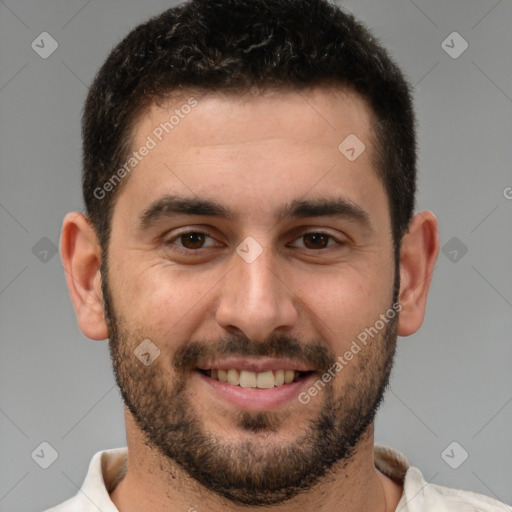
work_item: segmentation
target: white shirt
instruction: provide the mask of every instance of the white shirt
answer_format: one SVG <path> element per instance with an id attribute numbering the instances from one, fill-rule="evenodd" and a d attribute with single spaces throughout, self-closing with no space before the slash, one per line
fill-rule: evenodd
<path id="1" fill-rule="evenodd" d="M 483 495 L 477 493 L 450 488 L 426 482 L 418 468 L 409 465 L 408 461 L 402 453 L 385 446 L 375 445 L 374 450 L 375 465 L 378 470 L 402 485 L 404 490 L 395 512 L 512 512 L 512 507 Z M 92 458 L 86 478 L 81 488 L 75 496 L 55 507 L 49 509 L 45 512 L 112 512 L 119 512 L 111 500 L 109 494 L 124 477 L 127 466 L 127 447 L 97 452 Z"/>

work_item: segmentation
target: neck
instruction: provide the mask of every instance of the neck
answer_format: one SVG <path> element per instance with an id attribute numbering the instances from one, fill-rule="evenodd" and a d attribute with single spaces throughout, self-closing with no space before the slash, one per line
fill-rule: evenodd
<path id="1" fill-rule="evenodd" d="M 222 510 L 228 512 L 248 511 L 253 508 L 235 504 L 207 490 L 190 477 L 179 467 L 166 459 L 145 444 L 142 433 L 138 429 L 129 413 L 125 413 L 127 429 L 128 455 L 128 468 L 125 476 L 110 495 L 112 501 L 120 512 L 161 512 L 215 510 Z M 374 440 L 372 424 L 361 439 L 351 460 L 333 469 L 314 487 L 281 504 L 265 507 L 256 507 L 259 512 L 289 512 L 299 510 L 315 510 L 319 512 L 331 512 L 335 510 L 355 511 L 393 512 L 398 504 L 402 491 L 400 486 L 376 470 L 374 463 L 373 446 Z"/>

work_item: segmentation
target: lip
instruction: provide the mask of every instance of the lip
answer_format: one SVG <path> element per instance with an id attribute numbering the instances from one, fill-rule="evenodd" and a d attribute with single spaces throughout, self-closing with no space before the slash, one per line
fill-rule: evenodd
<path id="1" fill-rule="evenodd" d="M 302 372 L 306 372 L 315 370 L 303 363 L 284 358 L 275 358 L 269 357 L 257 358 L 235 357 L 230 357 L 221 360 L 213 361 L 208 361 L 199 365 L 198 368 L 204 370 L 217 370 L 221 369 L 226 370 L 233 369 L 249 371 L 259 373 L 274 370 L 294 370 Z"/>
<path id="2" fill-rule="evenodd" d="M 200 380 L 201 385 L 205 386 L 216 398 L 229 403 L 239 410 L 256 412 L 271 411 L 290 403 L 294 400 L 298 401 L 298 395 L 315 377 L 314 373 L 308 375 L 294 382 L 269 389 L 247 388 L 236 386 L 210 378 L 196 370 L 193 375 Z M 221 365 L 219 368 L 224 369 Z"/>

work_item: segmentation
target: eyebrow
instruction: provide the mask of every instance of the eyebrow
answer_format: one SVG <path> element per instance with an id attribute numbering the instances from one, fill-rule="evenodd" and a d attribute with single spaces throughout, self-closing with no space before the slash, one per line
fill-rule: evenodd
<path id="1" fill-rule="evenodd" d="M 239 217 L 232 211 L 216 201 L 211 199 L 166 195 L 156 200 L 143 210 L 138 219 L 138 230 L 143 231 L 151 227 L 161 220 L 179 215 L 212 217 L 235 222 Z M 346 198 L 339 197 L 335 198 L 322 198 L 310 200 L 295 200 L 279 209 L 276 214 L 275 221 L 279 222 L 287 218 L 338 217 L 361 224 L 364 228 L 372 230 L 369 214 L 357 204 Z"/>

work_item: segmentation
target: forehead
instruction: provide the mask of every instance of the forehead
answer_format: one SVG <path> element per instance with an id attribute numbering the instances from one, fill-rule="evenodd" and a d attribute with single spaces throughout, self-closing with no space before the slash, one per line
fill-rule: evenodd
<path id="1" fill-rule="evenodd" d="M 220 198 L 235 209 L 251 208 L 254 215 L 263 213 L 274 206 L 277 210 L 303 196 L 326 195 L 344 191 L 351 201 L 362 203 L 383 194 L 382 186 L 373 169 L 371 133 L 371 112 L 366 102 L 357 94 L 339 89 L 315 88 L 301 91 L 283 91 L 241 95 L 227 94 L 203 94 L 192 91 L 182 92 L 166 101 L 151 105 L 134 126 L 132 149 L 138 151 L 145 147 L 150 148 L 132 170 L 119 201 L 129 201 L 132 209 L 142 209 L 164 194 Z M 356 159 L 347 158 L 346 149 L 356 153 Z"/>
<path id="2" fill-rule="evenodd" d="M 139 119 L 133 129 L 135 146 L 144 142 L 144 137 L 151 133 L 158 143 L 172 138 L 177 144 L 185 139 L 188 145 L 200 146 L 251 143 L 260 138 L 287 138 L 305 142 L 318 138 L 330 138 L 329 144 L 336 142 L 348 128 L 365 138 L 369 135 L 372 115 L 367 102 L 357 93 L 339 88 L 315 87 L 303 90 L 259 91 L 255 89 L 248 93 L 183 91 L 173 95 L 167 100 L 152 104 Z"/>

